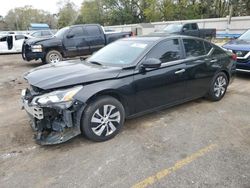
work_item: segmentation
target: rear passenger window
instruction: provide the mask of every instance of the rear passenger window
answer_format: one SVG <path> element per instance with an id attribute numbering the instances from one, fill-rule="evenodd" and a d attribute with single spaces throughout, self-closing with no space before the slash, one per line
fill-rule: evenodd
<path id="1" fill-rule="evenodd" d="M 100 36 L 101 34 L 100 30 L 98 26 L 93 26 L 95 25 L 91 26 L 86 26 L 85 28 L 89 36 Z"/>
<path id="2" fill-rule="evenodd" d="M 180 48 L 179 41 L 178 39 L 172 39 L 160 43 L 155 46 L 149 53 L 147 57 L 148 58 L 155 58 L 161 60 L 162 63 L 178 60 L 181 58 L 181 52 Z"/>
<path id="3" fill-rule="evenodd" d="M 192 39 L 183 39 L 184 46 L 186 54 L 187 59 L 189 57 L 196 57 L 204 55 L 206 55 L 206 53 L 203 42 L 204 41 Z"/>

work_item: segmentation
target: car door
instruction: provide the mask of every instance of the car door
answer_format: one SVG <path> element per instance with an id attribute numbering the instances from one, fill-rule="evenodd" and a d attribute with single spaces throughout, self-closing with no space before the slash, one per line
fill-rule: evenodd
<path id="1" fill-rule="evenodd" d="M 179 102 L 183 100 L 186 89 L 186 82 L 185 63 L 183 63 L 181 46 L 180 45 L 179 39 L 175 39 L 169 39 L 161 42 L 151 49 L 144 59 L 153 58 L 159 59 L 162 63 L 160 68 L 140 70 L 135 74 L 134 79 L 134 84 L 136 95 L 136 113 L 162 106 L 174 104 Z"/>
<path id="2" fill-rule="evenodd" d="M 208 90 L 210 82 L 214 74 L 218 67 L 212 65 L 218 61 L 211 56 L 211 52 L 212 46 L 208 44 L 210 43 L 205 42 L 206 46 L 204 45 L 204 41 L 202 40 L 196 39 L 192 39 L 184 38 L 183 41 L 185 52 L 186 60 L 186 72 L 188 77 L 187 82 L 187 90 L 185 98 L 190 99 L 200 97 L 205 95 Z"/>
<path id="3" fill-rule="evenodd" d="M 90 48 L 90 53 L 92 53 L 100 49 L 105 46 L 105 39 L 104 34 L 100 27 L 99 27 L 96 25 L 87 25 L 83 28 L 85 28 L 87 32 L 89 37 L 88 38 L 87 40 L 89 44 Z"/>
<path id="4" fill-rule="evenodd" d="M 23 35 L 15 35 L 14 45 L 15 51 L 20 52 L 21 52 L 23 43 L 25 39 L 25 36 Z"/>
<path id="5" fill-rule="evenodd" d="M 84 55 L 88 53 L 89 51 L 89 47 L 85 39 L 87 37 L 86 34 L 85 34 L 82 26 L 75 26 L 71 28 L 70 28 L 68 32 L 64 37 L 63 41 L 64 47 L 65 47 L 67 56 L 71 57 L 75 56 Z"/>

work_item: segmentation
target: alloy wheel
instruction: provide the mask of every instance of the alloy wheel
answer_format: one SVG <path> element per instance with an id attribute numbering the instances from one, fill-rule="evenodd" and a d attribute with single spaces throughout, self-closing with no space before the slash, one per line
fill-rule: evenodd
<path id="1" fill-rule="evenodd" d="M 94 133 L 98 136 L 108 136 L 115 132 L 120 123 L 121 119 L 121 114 L 117 108 L 113 105 L 107 104 L 108 105 L 104 105 L 99 108 L 94 112 L 92 117 L 91 120 L 91 128 Z"/>
<path id="2" fill-rule="evenodd" d="M 217 98 L 218 98 L 223 95 L 224 95 L 225 91 L 226 91 L 227 83 L 226 78 L 222 76 L 219 76 L 216 80 L 214 84 L 214 93 Z"/>

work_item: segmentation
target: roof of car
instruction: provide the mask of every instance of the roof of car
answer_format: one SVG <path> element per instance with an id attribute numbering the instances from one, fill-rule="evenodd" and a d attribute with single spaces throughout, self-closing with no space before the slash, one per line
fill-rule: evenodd
<path id="1" fill-rule="evenodd" d="M 126 38 L 123 38 L 123 40 L 131 40 L 144 41 L 148 41 L 155 42 L 160 41 L 164 39 L 171 38 L 190 38 L 202 40 L 203 39 L 195 37 L 182 35 L 171 34 L 163 32 L 153 32 L 155 33 L 151 33 L 147 35 L 138 36 Z"/>

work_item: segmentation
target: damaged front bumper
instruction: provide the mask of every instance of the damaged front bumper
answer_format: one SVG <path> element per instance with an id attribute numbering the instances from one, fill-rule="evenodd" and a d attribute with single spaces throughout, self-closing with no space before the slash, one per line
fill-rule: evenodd
<path id="1" fill-rule="evenodd" d="M 80 124 L 82 114 L 85 106 L 82 102 L 78 101 L 72 101 L 71 105 L 56 104 L 44 105 L 32 105 L 30 101 L 25 97 L 29 91 L 27 89 L 22 91 L 22 107 L 28 114 L 31 120 L 31 125 L 32 129 L 36 132 L 34 137 L 37 143 L 41 145 L 49 145 L 62 143 L 80 134 L 81 133 Z"/>

